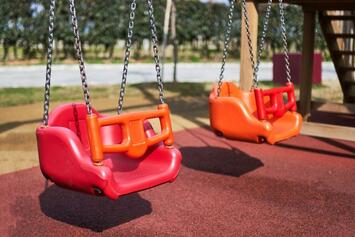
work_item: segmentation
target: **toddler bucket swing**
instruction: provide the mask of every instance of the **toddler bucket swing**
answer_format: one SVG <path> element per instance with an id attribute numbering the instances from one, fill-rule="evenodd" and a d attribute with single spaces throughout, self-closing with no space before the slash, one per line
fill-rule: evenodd
<path id="1" fill-rule="evenodd" d="M 44 176 L 58 185 L 70 189 L 96 195 L 104 195 L 112 199 L 116 199 L 122 195 L 150 188 L 163 183 L 174 181 L 178 174 L 181 162 L 181 153 L 173 145 L 173 136 L 168 105 L 164 103 L 163 86 L 160 73 L 156 31 L 152 0 L 147 0 L 150 25 L 160 98 L 160 103 L 157 110 L 127 113 L 121 114 L 125 89 L 136 6 L 136 0 L 132 0 L 128 33 L 126 45 L 123 73 L 118 106 L 118 115 L 110 116 L 102 115 L 91 107 L 79 34 L 74 0 L 69 0 L 69 5 L 75 42 L 76 54 L 78 58 L 85 104 L 65 104 L 55 108 L 48 116 L 49 106 L 54 22 L 55 0 L 50 0 L 49 33 L 47 59 L 43 124 L 36 129 L 40 166 Z M 148 119 L 156 118 L 160 120 L 161 132 L 157 135 L 148 121 Z"/>
<path id="2" fill-rule="evenodd" d="M 232 82 L 222 82 L 223 78 L 224 69 L 228 52 L 232 22 L 234 11 L 234 0 L 231 0 L 225 37 L 223 54 L 221 70 L 218 85 L 214 86 L 210 94 L 209 99 L 210 125 L 216 134 L 227 138 L 247 141 L 259 143 L 267 141 L 270 145 L 289 138 L 298 135 L 301 129 L 302 119 L 301 115 L 296 112 L 296 102 L 294 92 L 294 87 L 291 80 L 287 47 L 287 39 L 284 15 L 284 8 L 282 0 L 279 0 L 280 16 L 282 36 L 284 47 L 285 62 L 287 75 L 287 84 L 283 87 L 275 88 L 264 90 L 258 87 L 258 71 L 262 49 L 264 44 L 272 4 L 272 0 L 268 1 L 266 13 L 256 63 L 255 62 L 252 47 L 246 1 L 242 0 L 250 57 L 253 70 L 253 84 L 250 92 L 244 92 Z M 287 99 L 284 103 L 284 94 L 287 94 Z"/>

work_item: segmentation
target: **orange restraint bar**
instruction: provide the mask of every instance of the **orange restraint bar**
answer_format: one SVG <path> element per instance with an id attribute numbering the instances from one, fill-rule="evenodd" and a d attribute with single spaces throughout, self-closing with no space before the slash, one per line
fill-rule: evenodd
<path id="1" fill-rule="evenodd" d="M 147 150 L 148 147 L 163 141 L 166 146 L 170 146 L 174 143 L 169 108 L 167 104 L 159 104 L 156 111 L 151 111 L 135 112 L 100 118 L 95 114 L 88 115 L 87 120 L 89 139 L 92 159 L 95 164 L 100 164 L 104 158 L 102 153 L 121 152 L 125 152 L 127 156 L 137 159 L 143 156 Z M 104 145 L 101 138 L 100 128 L 109 125 L 120 125 L 122 129 L 122 141 L 120 144 Z M 159 118 L 161 127 L 161 133 L 152 137 L 147 138 L 144 126 L 144 121 L 154 118 Z"/>
<path id="2" fill-rule="evenodd" d="M 271 114 L 275 117 L 282 117 L 284 113 L 288 111 L 288 110 L 292 111 L 296 111 L 297 109 L 296 101 L 294 91 L 294 85 L 291 83 L 287 83 L 285 87 L 274 88 L 266 90 L 263 90 L 259 88 L 254 89 L 257 110 L 258 120 L 265 120 L 267 115 Z M 269 106 L 265 105 L 264 97 L 269 97 Z M 284 103 L 283 97 L 283 93 L 287 93 L 287 103 Z"/>

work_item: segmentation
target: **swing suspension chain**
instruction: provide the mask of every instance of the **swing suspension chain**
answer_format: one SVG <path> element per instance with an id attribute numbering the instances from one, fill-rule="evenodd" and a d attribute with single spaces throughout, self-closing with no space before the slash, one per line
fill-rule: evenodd
<path id="1" fill-rule="evenodd" d="M 267 6 L 267 10 L 266 10 L 264 23 L 262 33 L 260 40 L 260 43 L 258 48 L 257 61 L 255 66 L 254 75 L 253 74 L 254 80 L 252 81 L 256 81 L 255 87 L 256 86 L 258 86 L 258 73 L 261 59 L 261 55 L 264 47 L 265 41 L 266 36 L 269 24 L 270 15 L 271 11 L 272 4 L 272 0 L 269 0 Z"/>
<path id="2" fill-rule="evenodd" d="M 133 33 L 134 26 L 135 12 L 137 6 L 136 4 L 136 0 L 132 0 L 130 7 L 130 13 L 129 20 L 127 37 L 125 53 L 124 58 L 124 65 L 123 69 L 122 78 L 120 89 L 118 104 L 117 113 L 119 114 L 122 112 L 123 108 L 123 102 L 125 93 L 126 85 L 128 70 L 129 59 L 131 52 L 132 41 Z"/>
<path id="3" fill-rule="evenodd" d="M 221 66 L 219 78 L 217 91 L 217 95 L 219 98 L 221 91 L 222 81 L 224 77 L 225 66 L 228 53 L 229 44 L 231 39 L 231 33 L 233 20 L 235 4 L 235 0 L 231 0 L 230 3 L 230 5 L 228 19 L 227 25 L 225 33 L 224 46 L 223 51 L 222 62 L 222 66 Z"/>
<path id="4" fill-rule="evenodd" d="M 51 70 L 53 55 L 53 44 L 54 38 L 53 34 L 54 30 L 55 8 L 55 0 L 51 0 L 50 3 L 49 17 L 48 19 L 49 23 L 48 30 L 48 41 L 47 56 L 46 75 L 45 86 L 44 105 L 43 122 L 44 126 L 47 126 L 48 124 L 49 104 L 50 102 L 50 92 L 51 74 L 52 70 Z"/>
<path id="5" fill-rule="evenodd" d="M 261 54 L 263 50 L 265 42 L 266 34 L 268 27 L 269 20 L 271 9 L 272 0 L 269 0 L 268 2 L 262 34 L 260 40 L 256 64 L 255 64 L 252 44 L 248 14 L 246 6 L 246 0 L 242 0 L 243 14 L 244 14 L 247 36 L 249 51 L 250 58 L 253 70 L 253 81 L 252 88 L 258 88 L 258 74 L 261 57 Z M 291 78 L 290 65 L 288 51 L 287 36 L 285 20 L 284 11 L 284 7 L 283 0 L 279 0 L 279 8 L 281 29 L 283 45 L 284 54 L 286 71 L 286 78 L 289 83 L 291 83 Z"/>
<path id="6" fill-rule="evenodd" d="M 90 102 L 90 97 L 88 89 L 87 78 L 85 70 L 85 66 L 83 58 L 82 48 L 81 44 L 79 31 L 78 29 L 78 25 L 75 6 L 75 1 L 73 0 L 69 0 L 69 9 L 71 14 L 72 28 L 74 35 L 76 54 L 79 64 L 79 68 L 81 77 L 82 87 L 84 95 L 84 99 L 85 101 L 88 114 L 91 115 L 92 113 L 92 108 Z"/>
<path id="7" fill-rule="evenodd" d="M 279 0 L 280 17 L 281 25 L 282 36 L 284 51 L 284 55 L 286 71 L 286 78 L 289 84 L 290 82 L 291 84 L 291 74 L 289 58 L 288 49 L 287 36 L 285 20 L 284 11 L 284 5 L 283 0 Z"/>
<path id="8" fill-rule="evenodd" d="M 125 94 L 127 78 L 130 53 L 130 51 L 132 44 L 133 31 L 134 27 L 135 14 L 136 6 L 137 8 L 136 0 L 132 0 L 131 6 L 130 17 L 127 36 L 126 47 L 124 59 L 124 65 L 120 90 L 118 105 L 117 111 L 119 115 L 123 109 L 123 102 Z M 160 103 L 164 103 L 164 93 L 163 82 L 161 76 L 160 57 L 159 59 L 158 42 L 157 31 L 155 21 L 153 5 L 152 0 L 147 0 L 149 19 L 150 28 L 151 34 L 151 39 L 153 46 L 153 55 L 155 63 L 156 77 L 159 93 L 159 99 Z"/>
<path id="9" fill-rule="evenodd" d="M 152 0 L 147 0 L 149 17 L 150 26 L 152 42 L 153 44 L 153 53 L 155 64 L 156 74 L 157 84 L 159 92 L 159 99 L 161 104 L 165 103 L 164 102 L 164 90 L 163 83 L 161 75 L 161 71 L 159 54 L 158 47 L 158 42 L 157 31 L 155 22 L 154 11 Z"/>
<path id="10" fill-rule="evenodd" d="M 249 53 L 251 65 L 253 70 L 253 88 L 255 83 L 257 86 L 257 81 L 255 80 L 254 73 L 255 63 L 253 51 L 252 47 L 252 43 L 250 30 L 249 21 L 249 17 L 247 13 L 246 3 L 245 0 L 242 0 L 242 4 L 243 12 L 245 20 L 245 27 L 247 39 Z"/>
<path id="11" fill-rule="evenodd" d="M 268 0 L 267 7 L 265 14 L 263 28 L 260 39 L 260 41 L 257 54 L 256 63 L 254 59 L 253 47 L 251 37 L 249 18 L 247 9 L 246 4 L 246 0 L 242 0 L 243 16 L 244 14 L 245 22 L 245 26 L 249 51 L 249 53 L 251 64 L 253 71 L 253 79 L 252 88 L 250 89 L 257 88 L 258 86 L 258 75 L 259 67 L 261 59 L 261 55 L 264 47 L 266 35 L 268 29 L 271 10 L 272 4 L 272 0 Z"/>

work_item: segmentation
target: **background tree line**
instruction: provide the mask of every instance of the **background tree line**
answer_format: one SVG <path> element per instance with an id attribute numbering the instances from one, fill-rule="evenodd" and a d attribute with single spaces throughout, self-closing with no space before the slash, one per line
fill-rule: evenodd
<path id="1" fill-rule="evenodd" d="M 0 9 L 0 40 L 2 48 L 0 57 L 5 61 L 11 58 L 16 60 L 41 59 L 45 58 L 47 44 L 48 18 L 49 0 L 1 0 Z M 87 54 L 94 58 L 104 57 L 110 59 L 121 58 L 117 51 L 121 52 L 123 46 L 122 42 L 126 39 L 131 0 L 105 0 L 101 1 L 89 0 L 76 0 L 77 12 L 82 42 Z M 177 16 L 177 38 L 182 56 L 188 54 L 200 58 L 211 59 L 215 56 L 219 58 L 223 45 L 224 30 L 229 7 L 224 4 L 208 2 L 204 3 L 197 0 L 176 0 Z M 74 57 L 73 42 L 69 12 L 67 0 L 57 0 L 56 6 L 55 39 L 55 45 L 56 49 L 55 58 L 63 60 Z M 135 58 L 143 58 L 142 51 L 144 39 L 150 39 L 146 1 L 138 0 L 134 32 Z M 300 50 L 302 45 L 302 24 L 303 20 L 302 9 L 296 6 L 287 6 L 286 11 L 287 27 L 289 39 L 289 47 L 296 50 Z M 266 42 L 265 58 L 282 49 L 278 8 L 275 3 L 272 12 L 270 22 L 270 29 Z M 240 39 L 241 11 L 238 3 L 234 18 L 233 27 L 233 36 L 231 54 L 235 58 L 239 56 Z M 154 0 L 155 14 L 160 42 L 162 35 L 165 6 L 166 0 Z M 316 47 L 321 50 L 325 50 L 326 46 L 318 28 L 317 32 Z M 261 5 L 260 10 L 259 26 L 261 28 L 265 6 Z M 117 45 L 120 39 L 122 44 Z"/>

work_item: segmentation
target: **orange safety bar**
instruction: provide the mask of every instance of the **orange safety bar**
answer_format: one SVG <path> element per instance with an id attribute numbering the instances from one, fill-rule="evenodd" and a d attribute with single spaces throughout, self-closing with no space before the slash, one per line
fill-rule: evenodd
<path id="1" fill-rule="evenodd" d="M 87 122 L 90 146 L 93 162 L 100 165 L 104 158 L 103 153 L 120 152 L 125 152 L 128 157 L 136 159 L 142 157 L 150 146 L 162 142 L 168 147 L 174 144 L 169 108 L 167 104 L 159 104 L 156 111 L 149 111 L 135 112 L 112 116 L 99 118 L 96 114 L 87 115 Z M 122 131 L 122 141 L 120 144 L 104 145 L 101 138 L 100 128 L 109 125 L 121 125 Z M 159 117 L 161 129 L 161 133 L 152 137 L 147 138 L 144 126 L 144 121 Z"/>

